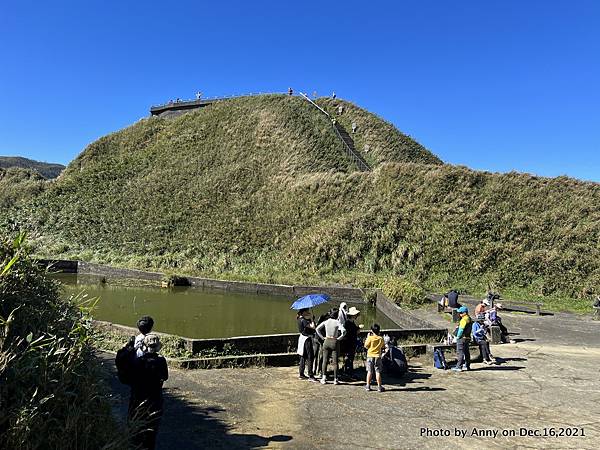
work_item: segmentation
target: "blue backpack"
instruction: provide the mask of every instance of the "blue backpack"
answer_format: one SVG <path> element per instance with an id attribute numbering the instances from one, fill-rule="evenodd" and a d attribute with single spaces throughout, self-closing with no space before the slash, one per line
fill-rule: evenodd
<path id="1" fill-rule="evenodd" d="M 447 365 L 443 351 L 439 349 L 435 349 L 433 354 L 434 360 L 434 364 L 435 368 L 444 370 L 448 369 L 448 365 Z"/>

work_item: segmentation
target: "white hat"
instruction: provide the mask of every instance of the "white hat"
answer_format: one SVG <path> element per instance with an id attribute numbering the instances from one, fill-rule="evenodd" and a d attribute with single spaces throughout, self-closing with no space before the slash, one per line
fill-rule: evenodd
<path id="1" fill-rule="evenodd" d="M 490 304 L 489 300 L 488 299 L 484 299 L 482 302 L 484 305 L 489 306 Z"/>
<path id="2" fill-rule="evenodd" d="M 355 307 L 353 306 L 349 308 L 348 315 L 350 316 L 354 316 L 360 314 L 360 310 L 359 310 Z"/>

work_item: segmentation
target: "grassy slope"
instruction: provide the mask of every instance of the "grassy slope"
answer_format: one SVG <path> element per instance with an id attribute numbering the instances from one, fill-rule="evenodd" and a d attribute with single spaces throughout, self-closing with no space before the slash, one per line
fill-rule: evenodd
<path id="1" fill-rule="evenodd" d="M 441 160 L 420 144 L 408 136 L 398 131 L 394 126 L 375 115 L 349 102 L 340 99 L 320 98 L 316 102 L 341 124 L 354 140 L 355 146 L 372 166 L 385 162 L 413 162 L 429 164 L 442 164 Z M 352 126 L 354 122 L 357 126 L 356 132 L 352 134 Z M 343 113 L 338 112 L 341 105 Z"/>
<path id="2" fill-rule="evenodd" d="M 41 162 L 21 157 L 10 157 L 0 156 L 0 167 L 5 169 L 14 167 L 34 170 L 44 177 L 49 179 L 56 178 L 62 171 L 65 167 L 59 164 Z"/>
<path id="3" fill-rule="evenodd" d="M 353 172 L 325 116 L 300 98 L 268 96 L 223 102 L 173 120 L 150 119 L 103 138 L 88 147 L 37 202 L 35 219 L 30 226 L 36 232 L 39 252 L 144 268 L 150 267 L 229 278 L 289 282 L 339 282 L 378 286 L 391 274 L 403 274 L 436 291 L 456 287 L 482 293 L 488 285 L 521 296 L 568 296 L 588 299 L 600 286 L 600 185 L 564 178 L 548 179 L 519 174 L 491 174 L 441 164 L 424 149 L 369 115 L 369 138 L 380 161 L 372 173 Z M 411 147 L 418 163 L 411 163 Z"/>
<path id="4" fill-rule="evenodd" d="M 9 208 L 22 201 L 38 195 L 43 191 L 47 183 L 44 177 L 34 170 L 14 167 L 6 169 L 0 167 L 0 208 L 4 209 Z"/>

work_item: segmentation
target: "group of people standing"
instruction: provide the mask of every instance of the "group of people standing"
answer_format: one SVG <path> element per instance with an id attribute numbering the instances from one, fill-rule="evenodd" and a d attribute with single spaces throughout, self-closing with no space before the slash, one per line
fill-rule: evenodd
<path id="1" fill-rule="evenodd" d="M 491 353 L 488 337 L 490 333 L 490 327 L 497 325 L 500 329 L 501 341 L 504 343 L 516 343 L 509 336 L 508 330 L 497 313 L 497 309 L 502 305 L 493 305 L 493 301 L 499 297 L 495 295 L 490 294 L 477 305 L 475 309 L 475 321 L 470 317 L 468 307 L 458 304 L 458 294 L 454 291 L 450 291 L 445 297 L 448 306 L 455 307 L 460 317 L 459 323 L 454 333 L 454 339 L 456 343 L 457 357 L 457 365 L 451 369 L 454 371 L 461 371 L 470 370 L 471 360 L 469 346 L 472 339 L 478 345 L 483 359 L 483 363 L 489 365 L 498 363 Z"/>
<path id="2" fill-rule="evenodd" d="M 324 314 L 316 321 L 310 309 L 306 308 L 299 310 L 297 315 L 298 329 L 300 333 L 297 352 L 300 356 L 299 371 L 299 379 L 328 384 L 327 371 L 330 358 L 333 366 L 333 384 L 339 384 L 338 371 L 338 357 L 343 357 L 342 373 L 347 380 L 354 380 L 354 360 L 356 355 L 359 331 L 363 326 L 356 323 L 361 311 L 354 307 L 348 308 L 346 303 L 342 302 L 338 308 L 334 308 Z M 385 390 L 381 384 L 381 359 L 385 344 L 378 324 L 374 324 L 363 346 L 367 351 L 367 390 L 370 390 L 370 383 L 375 372 L 379 391 Z M 316 375 L 320 373 L 321 377 L 317 380 Z"/>

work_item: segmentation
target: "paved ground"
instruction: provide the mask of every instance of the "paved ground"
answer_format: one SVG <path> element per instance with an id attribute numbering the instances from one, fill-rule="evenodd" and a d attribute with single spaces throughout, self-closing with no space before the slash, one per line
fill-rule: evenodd
<path id="1" fill-rule="evenodd" d="M 218 448 L 239 449 L 262 448 L 379 448 L 383 449 L 440 448 L 597 448 L 600 437 L 600 322 L 585 321 L 569 315 L 540 317 L 504 314 L 504 319 L 511 331 L 518 332 L 519 344 L 494 346 L 492 352 L 505 361 L 500 365 L 489 367 L 477 363 L 471 372 L 456 373 L 436 370 L 427 361 L 412 361 L 411 373 L 402 380 L 384 380 L 388 389 L 383 393 L 363 391 L 363 383 L 324 386 L 297 380 L 295 368 L 233 369 L 189 371 L 171 370 L 171 379 L 165 384 L 166 412 L 159 435 L 158 450 Z M 121 414 L 125 411 L 127 394 L 116 382 L 115 387 Z M 551 437 L 555 433 L 561 433 L 578 436 Z M 431 312 L 429 319 L 444 321 Z M 528 433 L 536 433 L 541 436 L 520 436 Z M 473 430 L 484 434 L 474 437 Z"/>

